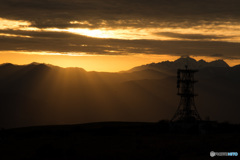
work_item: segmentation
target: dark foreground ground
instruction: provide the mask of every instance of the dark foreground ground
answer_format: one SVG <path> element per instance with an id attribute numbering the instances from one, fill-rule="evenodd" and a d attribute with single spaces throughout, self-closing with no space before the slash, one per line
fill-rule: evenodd
<path id="1" fill-rule="evenodd" d="M 77 160 L 124 160 L 128 159 L 149 160 L 186 160 L 225 159 L 237 159 L 240 157 L 210 157 L 210 151 L 221 152 L 236 152 L 240 153 L 240 129 L 239 125 L 221 124 L 217 124 L 205 127 L 205 129 L 201 129 L 193 128 L 189 130 L 183 129 L 177 129 L 167 122 L 163 121 L 157 123 L 143 123 L 121 122 L 105 122 L 76 125 L 54 126 L 49 126 L 31 127 L 5 130 L 1 130 L 0 151 L 0 159 L 5 160 Z"/>

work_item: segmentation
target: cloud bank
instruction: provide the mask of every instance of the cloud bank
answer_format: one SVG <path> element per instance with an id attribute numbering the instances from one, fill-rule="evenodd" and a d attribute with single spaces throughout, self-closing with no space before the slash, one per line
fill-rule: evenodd
<path id="1" fill-rule="evenodd" d="M 110 0 L 43 0 L 39 1 L 35 0 L 2 0 L 0 3 L 0 44 L 1 42 L 0 50 L 43 51 L 59 52 L 65 54 L 69 52 L 76 52 L 90 54 L 120 54 L 163 54 L 176 55 L 187 54 L 199 56 L 204 56 L 221 55 L 222 58 L 230 57 L 235 58 L 240 58 L 240 12 L 239 8 L 240 4 L 240 0 L 162 0 L 133 0 L 129 1 L 125 0 L 120 0 L 116 1 Z"/>

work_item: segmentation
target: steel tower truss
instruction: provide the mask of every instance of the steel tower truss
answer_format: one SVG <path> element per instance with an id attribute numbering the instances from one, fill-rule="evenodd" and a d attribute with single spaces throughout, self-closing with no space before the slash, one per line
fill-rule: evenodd
<path id="1" fill-rule="evenodd" d="M 195 105 L 194 98 L 196 96 L 197 96 L 194 92 L 194 84 L 198 81 L 194 80 L 194 73 L 197 72 L 198 72 L 198 70 L 194 70 L 188 69 L 188 67 L 186 64 L 185 69 L 178 69 L 177 74 L 177 84 L 178 92 L 177 94 L 181 97 L 180 102 L 178 108 L 171 121 L 192 121 L 201 120 L 201 119 Z"/>

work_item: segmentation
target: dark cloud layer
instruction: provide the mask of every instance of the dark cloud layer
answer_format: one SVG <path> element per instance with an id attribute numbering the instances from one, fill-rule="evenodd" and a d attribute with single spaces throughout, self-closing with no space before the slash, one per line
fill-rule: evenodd
<path id="1" fill-rule="evenodd" d="M 31 22 L 33 26 L 39 28 L 54 27 L 58 28 L 79 27 L 96 28 L 100 26 L 107 26 L 111 28 L 124 27 L 146 28 L 151 27 L 159 28 L 163 27 L 180 28 L 190 28 L 194 26 L 205 25 L 221 24 L 225 22 L 236 23 L 240 23 L 240 0 L 129 0 L 36 0 L 0 0 L 0 17 L 15 20 L 25 20 Z M 0 36 L 0 50 L 14 50 L 64 52 L 84 52 L 94 54 L 113 54 L 112 50 L 116 54 L 143 53 L 148 54 L 163 54 L 178 55 L 185 54 L 211 56 L 214 55 L 220 55 L 223 57 L 240 57 L 240 47 L 239 43 L 223 42 L 219 39 L 232 38 L 228 36 L 194 34 L 192 33 L 186 34 L 171 32 L 165 32 L 159 31 L 156 35 L 182 39 L 178 41 L 139 40 L 102 39 L 94 38 L 63 32 L 35 31 L 5 30 L 0 30 L 0 33 L 30 36 L 32 38 L 14 37 Z M 86 21 L 89 23 L 79 24 L 80 23 L 70 24 L 70 21 Z M 214 42 L 210 39 L 219 40 Z"/>
<path id="2" fill-rule="evenodd" d="M 173 38 L 177 38 L 189 40 L 210 40 L 215 39 L 213 40 L 227 38 L 232 38 L 228 36 L 222 36 L 210 35 L 194 34 L 183 34 L 168 32 L 161 32 L 156 34 L 159 35 Z"/>
<path id="3" fill-rule="evenodd" d="M 78 25 L 72 25 L 67 22 L 77 20 L 79 21 L 88 20 L 95 26 L 99 26 L 103 20 L 108 20 L 114 24 L 114 20 L 137 20 L 135 19 L 165 22 L 180 22 L 187 21 L 194 24 L 201 20 L 210 21 L 228 20 L 239 21 L 240 17 L 240 12 L 239 8 L 240 4 L 240 0 L 166 0 L 116 0 L 118 1 L 110 0 L 34 0 L 1 0 L 0 5 L 0 17 L 11 18 L 9 19 L 26 20 L 31 21 L 36 27 L 60 27 L 64 28 L 70 26 L 75 27 Z M 144 25 L 149 25 L 149 21 L 145 21 Z M 124 25 L 130 24 L 128 23 Z"/>
<path id="4" fill-rule="evenodd" d="M 239 56 L 240 47 L 239 43 L 220 42 L 198 41 L 168 41 L 146 40 L 128 40 L 108 39 L 92 38 L 84 36 L 77 35 L 69 33 L 60 32 L 44 32 L 10 31 L 3 31 L 6 33 L 17 34 L 29 36 L 33 38 L 9 37 L 0 37 L 0 50 L 18 50 L 33 51 L 37 51 L 66 52 L 86 52 L 92 54 L 114 54 L 107 51 L 115 51 L 114 55 L 115 54 L 129 54 L 134 53 L 157 54 L 182 55 L 186 54 L 191 55 L 208 56 L 217 55 L 221 55 L 221 57 L 235 57 Z"/>

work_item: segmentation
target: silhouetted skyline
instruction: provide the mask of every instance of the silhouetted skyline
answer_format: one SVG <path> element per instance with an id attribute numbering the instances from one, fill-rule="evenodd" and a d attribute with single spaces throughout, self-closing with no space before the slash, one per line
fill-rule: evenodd
<path id="1" fill-rule="evenodd" d="M 116 73 L 98 72 L 88 72 L 83 69 L 77 68 L 64 68 L 43 64 L 35 63 L 23 66 L 18 66 L 10 64 L 6 64 L 0 65 L 0 105 L 1 109 L 0 116 L 1 117 L 0 126 L 6 128 L 39 125 L 62 124 L 69 124 L 106 121 L 125 121 L 156 122 L 162 119 L 166 119 L 170 120 L 176 111 L 179 102 L 179 98 L 176 94 L 177 91 L 176 84 L 177 79 L 176 74 L 177 69 L 184 69 L 186 62 L 186 58 L 181 58 L 173 62 L 168 61 L 164 62 L 136 67 L 128 71 Z M 224 61 L 220 60 L 208 63 L 202 60 L 198 61 L 188 57 L 189 68 L 200 69 L 195 78 L 200 82 L 195 85 L 195 91 L 200 95 L 195 99 L 198 111 L 204 121 L 207 117 L 222 122 L 226 121 L 234 123 L 240 123 L 238 114 L 239 108 L 238 93 L 240 88 L 239 83 L 240 79 L 239 74 L 240 70 L 239 65 L 234 67 L 229 67 Z"/>

